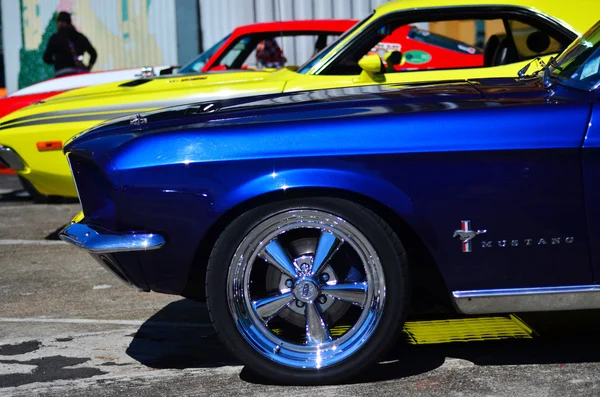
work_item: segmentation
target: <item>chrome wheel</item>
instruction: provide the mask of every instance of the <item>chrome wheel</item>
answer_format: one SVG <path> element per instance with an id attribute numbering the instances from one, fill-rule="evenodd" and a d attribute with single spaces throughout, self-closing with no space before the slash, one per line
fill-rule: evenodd
<path id="1" fill-rule="evenodd" d="M 258 224 L 242 239 L 232 259 L 227 276 L 227 301 L 237 329 L 253 349 L 276 363 L 295 368 L 312 369 L 324 368 L 344 361 L 367 343 L 377 327 L 383 313 L 386 292 L 384 272 L 378 256 L 373 246 L 363 233 L 344 219 L 320 210 L 304 209 L 286 211 L 274 215 Z"/>

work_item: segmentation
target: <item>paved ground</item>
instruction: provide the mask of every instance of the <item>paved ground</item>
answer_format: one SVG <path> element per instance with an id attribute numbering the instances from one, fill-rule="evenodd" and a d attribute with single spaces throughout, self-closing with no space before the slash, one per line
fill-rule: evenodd
<path id="1" fill-rule="evenodd" d="M 307 396 L 383 395 L 412 396 L 600 396 L 600 312 L 594 311 L 566 314 L 521 315 L 541 336 L 534 340 L 464 343 L 413 347 L 399 343 L 385 360 L 349 384 L 325 387 L 283 387 L 270 385 L 253 375 L 223 348 L 208 325 L 205 305 L 184 299 L 151 293 L 138 293 L 121 284 L 85 254 L 56 240 L 56 233 L 78 210 L 78 203 L 35 205 L 20 191 L 17 178 L 0 174 L 0 395 L 21 396 L 143 396 L 166 395 L 187 396 L 272 395 Z"/>

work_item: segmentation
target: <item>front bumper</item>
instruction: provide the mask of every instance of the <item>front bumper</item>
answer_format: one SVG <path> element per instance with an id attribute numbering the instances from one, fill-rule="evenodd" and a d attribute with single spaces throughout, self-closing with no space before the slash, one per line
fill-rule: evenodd
<path id="1" fill-rule="evenodd" d="M 158 249 L 165 244 L 165 240 L 162 236 L 155 234 L 146 234 L 132 233 L 120 234 L 97 228 L 81 223 L 76 223 L 83 218 L 78 215 L 71 224 L 61 231 L 59 235 L 62 240 L 88 251 L 93 258 L 107 270 L 129 286 L 145 292 L 150 290 L 143 274 L 135 251 L 146 251 Z"/>
<path id="2" fill-rule="evenodd" d="M 164 238 L 157 234 L 140 234 L 136 233 L 122 234 L 115 234 L 107 231 L 97 230 L 85 224 L 77 223 L 73 223 L 60 232 L 60 238 L 66 242 L 70 243 L 95 254 L 120 252 L 127 251 L 144 251 L 157 249 L 163 246 L 165 242 Z"/>

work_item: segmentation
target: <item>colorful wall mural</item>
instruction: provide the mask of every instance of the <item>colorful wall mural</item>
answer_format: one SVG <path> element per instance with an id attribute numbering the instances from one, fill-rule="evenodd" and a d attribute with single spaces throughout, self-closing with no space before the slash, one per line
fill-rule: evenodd
<path id="1" fill-rule="evenodd" d="M 177 64 L 177 37 L 175 17 L 175 0 L 20 0 L 20 18 L 22 45 L 19 55 L 20 64 L 19 71 L 19 89 L 29 85 L 54 76 L 53 66 L 44 64 L 42 56 L 50 37 L 56 30 L 55 18 L 58 12 L 65 11 L 72 13 L 73 24 L 80 31 L 87 36 L 98 53 L 98 58 L 93 71 L 153 65 Z"/>

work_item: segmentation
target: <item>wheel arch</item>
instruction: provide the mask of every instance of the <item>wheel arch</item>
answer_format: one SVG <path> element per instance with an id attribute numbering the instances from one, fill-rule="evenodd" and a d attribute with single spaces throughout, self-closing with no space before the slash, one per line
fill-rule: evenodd
<path id="1" fill-rule="evenodd" d="M 206 267 L 213 247 L 224 228 L 237 217 L 255 207 L 279 201 L 310 197 L 325 197 L 343 199 L 351 201 L 370 209 L 387 222 L 401 240 L 407 251 L 409 262 L 413 300 L 412 310 L 421 313 L 432 309 L 437 312 L 444 311 L 454 311 L 446 285 L 431 253 L 424 241 L 407 221 L 406 217 L 412 212 L 412 204 L 408 196 L 398 190 L 392 192 L 385 188 L 379 189 L 379 197 L 372 197 L 362 192 L 339 186 L 335 187 L 313 185 L 320 179 L 318 174 L 312 174 L 311 179 L 312 184 L 298 184 L 284 189 L 279 187 L 248 197 L 244 195 L 254 190 L 255 181 L 241 186 L 225 198 L 224 202 L 230 202 L 232 197 L 245 197 L 229 207 L 211 226 L 198 245 L 193 263 L 183 295 L 198 300 L 204 300 Z M 390 203 L 396 203 L 395 208 L 390 207 Z"/>

